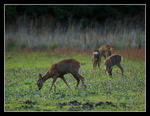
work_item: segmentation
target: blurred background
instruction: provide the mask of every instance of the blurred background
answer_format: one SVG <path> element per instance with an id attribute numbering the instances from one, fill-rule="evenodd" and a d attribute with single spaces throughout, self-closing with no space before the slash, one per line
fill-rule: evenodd
<path id="1" fill-rule="evenodd" d="M 16 51 L 25 49 L 34 51 L 39 50 L 45 50 L 66 49 L 73 49 L 88 50 L 92 50 L 98 48 L 103 44 L 107 44 L 111 45 L 114 49 L 141 48 L 145 48 L 145 5 L 5 5 L 5 51 Z"/>

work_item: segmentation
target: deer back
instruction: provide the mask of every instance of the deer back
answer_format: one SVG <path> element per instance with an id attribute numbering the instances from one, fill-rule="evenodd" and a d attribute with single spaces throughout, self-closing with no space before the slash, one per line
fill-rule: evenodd
<path id="1" fill-rule="evenodd" d="M 49 72 L 53 73 L 53 75 L 56 74 L 64 74 L 73 72 L 78 71 L 80 67 L 80 63 L 74 59 L 66 59 L 64 60 L 63 60 L 52 65 L 50 69 L 49 68 Z"/>
<path id="2" fill-rule="evenodd" d="M 107 65 L 112 66 L 117 64 L 121 62 L 122 57 L 120 55 L 114 54 L 110 56 L 106 59 L 104 64 Z"/>
<path id="3" fill-rule="evenodd" d="M 107 51 L 111 50 L 111 46 L 109 45 L 103 45 L 99 48 L 100 52 L 102 50 L 109 50 Z"/>

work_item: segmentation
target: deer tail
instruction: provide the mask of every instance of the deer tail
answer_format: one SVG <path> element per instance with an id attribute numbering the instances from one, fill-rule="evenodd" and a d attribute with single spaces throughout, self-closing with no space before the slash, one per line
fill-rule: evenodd
<path id="1" fill-rule="evenodd" d="M 111 47 L 110 50 L 111 51 L 114 49 Z"/>
<path id="2" fill-rule="evenodd" d="M 123 57 L 121 55 L 121 61 L 123 61 Z"/>

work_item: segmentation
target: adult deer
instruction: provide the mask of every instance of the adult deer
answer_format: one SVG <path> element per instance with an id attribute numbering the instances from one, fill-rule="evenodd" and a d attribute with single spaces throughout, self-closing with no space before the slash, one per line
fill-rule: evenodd
<path id="1" fill-rule="evenodd" d="M 98 50 L 94 50 L 93 53 L 93 60 L 92 58 L 93 65 L 93 69 L 95 69 L 98 64 L 98 66 L 100 71 L 101 57 L 103 56 L 105 59 L 111 55 L 112 47 L 111 49 L 110 45 L 102 45 Z"/>
<path id="2" fill-rule="evenodd" d="M 63 60 L 54 64 L 52 64 L 47 73 L 43 76 L 40 74 L 39 73 L 39 78 L 37 82 L 37 85 L 40 91 L 41 87 L 42 89 L 43 84 L 47 79 L 51 78 L 53 79 L 52 84 L 49 91 L 51 91 L 52 88 L 57 79 L 57 78 L 61 78 L 68 87 L 71 91 L 71 89 L 66 80 L 64 76 L 66 74 L 71 73 L 76 80 L 77 82 L 76 86 L 77 88 L 81 79 L 82 85 L 83 86 L 87 87 L 86 86 L 84 83 L 84 79 L 85 81 L 84 77 L 81 76 L 78 72 L 80 67 L 80 63 L 74 59 L 66 59 L 64 60 Z"/>
<path id="3" fill-rule="evenodd" d="M 110 45 L 102 45 L 99 49 L 101 56 L 103 56 L 106 60 L 107 57 L 111 56 L 112 52 L 112 49 Z"/>

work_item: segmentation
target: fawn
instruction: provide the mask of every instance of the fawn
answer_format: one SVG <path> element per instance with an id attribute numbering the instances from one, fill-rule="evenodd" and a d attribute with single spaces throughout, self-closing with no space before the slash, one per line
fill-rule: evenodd
<path id="1" fill-rule="evenodd" d="M 51 78 L 53 79 L 52 84 L 49 91 L 51 91 L 52 88 L 57 79 L 57 78 L 61 78 L 68 87 L 71 91 L 71 89 L 66 80 L 64 76 L 66 74 L 71 73 L 76 80 L 77 82 L 76 86 L 77 88 L 80 81 L 81 79 L 82 85 L 83 86 L 87 87 L 86 86 L 84 83 L 84 79 L 85 81 L 84 77 L 81 76 L 78 72 L 80 67 L 80 63 L 74 59 L 66 59 L 64 60 L 60 61 L 54 64 L 52 64 L 47 73 L 43 76 L 40 74 L 39 73 L 39 78 L 37 82 L 37 85 L 40 91 L 41 87 L 42 89 L 43 84 L 47 79 Z"/>
<path id="2" fill-rule="evenodd" d="M 122 67 L 120 63 L 122 60 L 123 62 L 123 57 L 117 54 L 114 54 L 108 57 L 107 58 L 104 63 L 105 68 L 105 72 L 106 74 L 106 70 L 111 77 L 112 73 L 112 67 L 115 65 L 119 67 L 122 73 L 122 77 L 124 75 L 123 72 L 124 72 Z"/>

